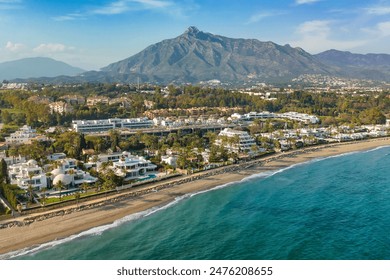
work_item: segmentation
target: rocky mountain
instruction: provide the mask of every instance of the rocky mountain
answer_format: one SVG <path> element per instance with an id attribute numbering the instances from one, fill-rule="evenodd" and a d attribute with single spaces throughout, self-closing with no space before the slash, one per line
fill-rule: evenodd
<path id="1" fill-rule="evenodd" d="M 196 82 L 216 79 L 225 82 L 255 80 L 275 80 L 288 79 L 303 74 L 334 74 L 334 69 L 324 64 L 301 48 L 293 48 L 288 45 L 283 46 L 270 42 L 264 42 L 254 39 L 233 39 L 200 31 L 195 27 L 190 27 L 181 35 L 173 39 L 168 39 L 150 46 L 136 55 L 109 65 L 100 70 L 107 72 L 110 76 L 127 75 L 129 79 L 141 77 L 144 81 L 165 83 L 174 82 Z"/>
<path id="2" fill-rule="evenodd" d="M 339 73 L 343 76 L 354 78 L 367 79 L 377 80 L 390 81 L 390 54 L 355 54 L 350 52 L 344 51 L 340 51 L 332 49 L 318 54 L 313 56 L 320 61 L 325 64 L 335 67 Z"/>
<path id="3" fill-rule="evenodd" d="M 36 57 L 34 58 L 28 58 L 0 63 L 0 81 L 5 80 L 17 79 L 18 78 L 22 79 L 44 77 L 54 77 L 58 76 L 63 75 L 71 76 L 79 74 L 86 70 L 71 66 L 68 64 L 50 58 L 42 57 Z"/>
<path id="4" fill-rule="evenodd" d="M 101 82 L 121 82 L 134 83 L 138 81 L 145 82 L 166 84 L 171 83 L 197 83 L 203 81 L 218 80 L 225 83 L 235 83 L 240 84 L 250 81 L 255 81 L 277 83 L 284 83 L 303 74 L 320 74 L 333 76 L 384 81 L 390 81 L 390 55 L 382 54 L 371 54 L 363 55 L 331 50 L 313 56 L 300 48 L 294 48 L 289 45 L 282 46 L 271 42 L 264 42 L 254 39 L 235 39 L 200 31 L 195 27 L 189 27 L 183 34 L 175 38 L 161 41 L 126 59 L 109 65 L 98 71 L 91 71 L 82 73 L 76 76 L 70 76 L 81 72 L 78 68 L 68 75 L 64 70 L 55 72 L 53 67 L 49 72 L 42 72 L 41 68 L 48 69 L 43 62 L 23 66 L 12 76 L 25 77 L 33 77 L 46 76 L 55 78 L 41 78 L 29 79 L 27 81 L 57 83 Z M 5 63 L 1 63 L 0 68 L 0 80 L 11 77 L 2 75 Z M 6 73 L 15 73 L 9 63 Z"/>

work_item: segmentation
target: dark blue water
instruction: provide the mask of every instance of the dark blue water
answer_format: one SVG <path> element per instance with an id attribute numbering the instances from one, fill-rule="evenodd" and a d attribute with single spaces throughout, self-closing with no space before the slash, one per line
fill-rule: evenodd
<path id="1" fill-rule="evenodd" d="M 325 159 L 295 166 L 267 177 L 254 178 L 222 188 L 185 198 L 169 207 L 152 213 L 141 213 L 142 218 L 131 216 L 127 222 L 119 222 L 107 229 L 94 229 L 80 237 L 67 241 L 55 242 L 49 246 L 18 258 L 25 259 L 278 259 L 390 259 L 390 148 L 382 148 L 367 152 L 363 152 Z"/>

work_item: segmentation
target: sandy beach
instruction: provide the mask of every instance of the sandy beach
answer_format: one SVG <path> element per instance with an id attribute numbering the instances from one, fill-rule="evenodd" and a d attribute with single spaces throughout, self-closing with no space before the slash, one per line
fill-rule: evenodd
<path id="1" fill-rule="evenodd" d="M 276 170 L 290 166 L 294 164 L 309 161 L 317 158 L 326 157 L 356 151 L 369 150 L 377 147 L 390 145 L 390 138 L 372 139 L 371 140 L 348 143 L 335 144 L 316 147 L 310 147 L 303 150 L 297 150 L 284 153 L 280 153 L 246 164 L 245 168 L 238 168 L 232 171 L 225 171 L 218 174 L 207 176 L 194 175 L 188 182 L 177 184 L 171 187 L 149 192 L 139 196 L 123 199 L 114 200 L 121 195 L 119 193 L 108 198 L 102 198 L 93 202 L 89 201 L 85 204 L 98 203 L 102 205 L 81 211 L 74 211 L 67 214 L 57 216 L 47 219 L 33 222 L 25 226 L 17 226 L 0 229 L 0 255 L 25 248 L 34 246 L 51 241 L 64 238 L 87 230 L 99 226 L 109 224 L 128 215 L 166 204 L 183 195 L 213 188 L 227 183 L 240 181 L 248 176 L 271 170 Z M 21 221 L 31 218 L 26 215 L 20 217 L 14 220 Z M 7 258 L 7 254 L 0 257 L 1 258 Z M 75 206 L 64 208 L 64 209 L 75 208 Z M 10 221 L 1 221 L 2 224 Z M 82 202 L 79 206 L 83 206 Z M 153 187 L 153 185 L 147 187 Z M 58 209 L 52 211 L 58 211 Z"/>

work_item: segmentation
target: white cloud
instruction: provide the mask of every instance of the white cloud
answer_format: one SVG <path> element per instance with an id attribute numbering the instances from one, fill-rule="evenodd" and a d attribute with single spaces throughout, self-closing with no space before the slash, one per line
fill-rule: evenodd
<path id="1" fill-rule="evenodd" d="M 26 47 L 23 44 L 19 43 L 13 43 L 9 41 L 8 41 L 5 46 L 5 49 L 12 52 L 18 52 L 24 49 Z"/>
<path id="2" fill-rule="evenodd" d="M 378 6 L 374 7 L 366 8 L 365 11 L 370 15 L 386 15 L 390 14 L 390 6 Z"/>
<path id="3" fill-rule="evenodd" d="M 55 43 L 51 43 L 45 44 L 43 43 L 34 48 L 33 51 L 37 53 L 47 54 L 54 53 L 58 53 L 72 51 L 76 48 L 73 47 L 70 47 L 66 46 L 63 44 Z"/>
<path id="4" fill-rule="evenodd" d="M 280 11 L 265 11 L 254 14 L 250 17 L 247 23 L 247 24 L 254 23 L 258 22 L 266 18 L 271 17 L 278 16 L 286 14 L 286 12 Z"/>
<path id="5" fill-rule="evenodd" d="M 0 10 L 10 10 L 17 9 L 21 8 L 22 0 L 0 0 Z"/>
<path id="6" fill-rule="evenodd" d="M 54 19 L 56 21 L 65 21 L 78 20 L 87 18 L 83 15 L 78 13 L 72 13 L 70 14 L 61 16 L 53 17 L 51 18 Z"/>
<path id="7" fill-rule="evenodd" d="M 131 10 L 143 10 L 158 9 L 162 9 L 172 5 L 172 2 L 160 0 L 118 0 L 105 6 L 95 9 L 90 12 L 93 14 L 110 15 L 121 14 L 127 12 Z"/>
<path id="8" fill-rule="evenodd" d="M 383 37 L 390 36 L 390 21 L 386 21 L 388 22 L 382 22 L 377 24 L 377 27 Z"/>
<path id="9" fill-rule="evenodd" d="M 329 26 L 331 22 L 330 21 L 322 20 L 315 20 L 313 21 L 309 21 L 305 22 L 298 27 L 298 32 L 306 36 L 308 35 L 313 36 L 311 35 L 320 36 L 324 36 L 328 34 L 330 30 Z"/>
<path id="10" fill-rule="evenodd" d="M 310 4 L 321 1 L 319 0 L 296 0 L 295 2 L 297 5 Z"/>
<path id="11" fill-rule="evenodd" d="M 385 22 L 376 23 L 378 24 L 374 27 L 372 28 L 364 28 L 361 30 L 373 36 L 380 37 L 385 37 L 390 36 L 390 21 L 387 21 Z"/>
<path id="12" fill-rule="evenodd" d="M 176 16 L 183 16 L 183 11 L 193 8 L 191 5 L 182 6 L 168 0 L 116 0 L 109 3 L 99 7 L 95 6 L 81 12 L 73 13 L 52 17 L 53 20 L 60 21 L 67 21 L 85 19 L 92 15 L 107 15 L 107 16 L 123 14 L 132 11 L 157 10 Z"/>
<path id="13" fill-rule="evenodd" d="M 336 49 L 345 50 L 355 48 L 363 45 L 367 43 L 365 40 L 352 40 L 334 39 L 332 36 L 338 33 L 342 32 L 343 26 L 338 26 L 337 33 L 335 29 L 334 31 L 333 24 L 336 22 L 324 20 L 314 20 L 305 22 L 298 26 L 296 34 L 301 38 L 291 43 L 292 45 L 301 47 L 306 50 L 312 53 L 317 53 L 329 49 Z"/>

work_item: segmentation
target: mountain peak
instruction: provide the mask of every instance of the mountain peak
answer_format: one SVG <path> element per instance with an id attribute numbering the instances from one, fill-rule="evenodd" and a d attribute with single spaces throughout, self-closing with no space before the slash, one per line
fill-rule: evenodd
<path id="1" fill-rule="evenodd" d="M 190 26 L 185 32 L 187 34 L 192 35 L 196 35 L 200 32 L 198 28 L 194 26 Z"/>

